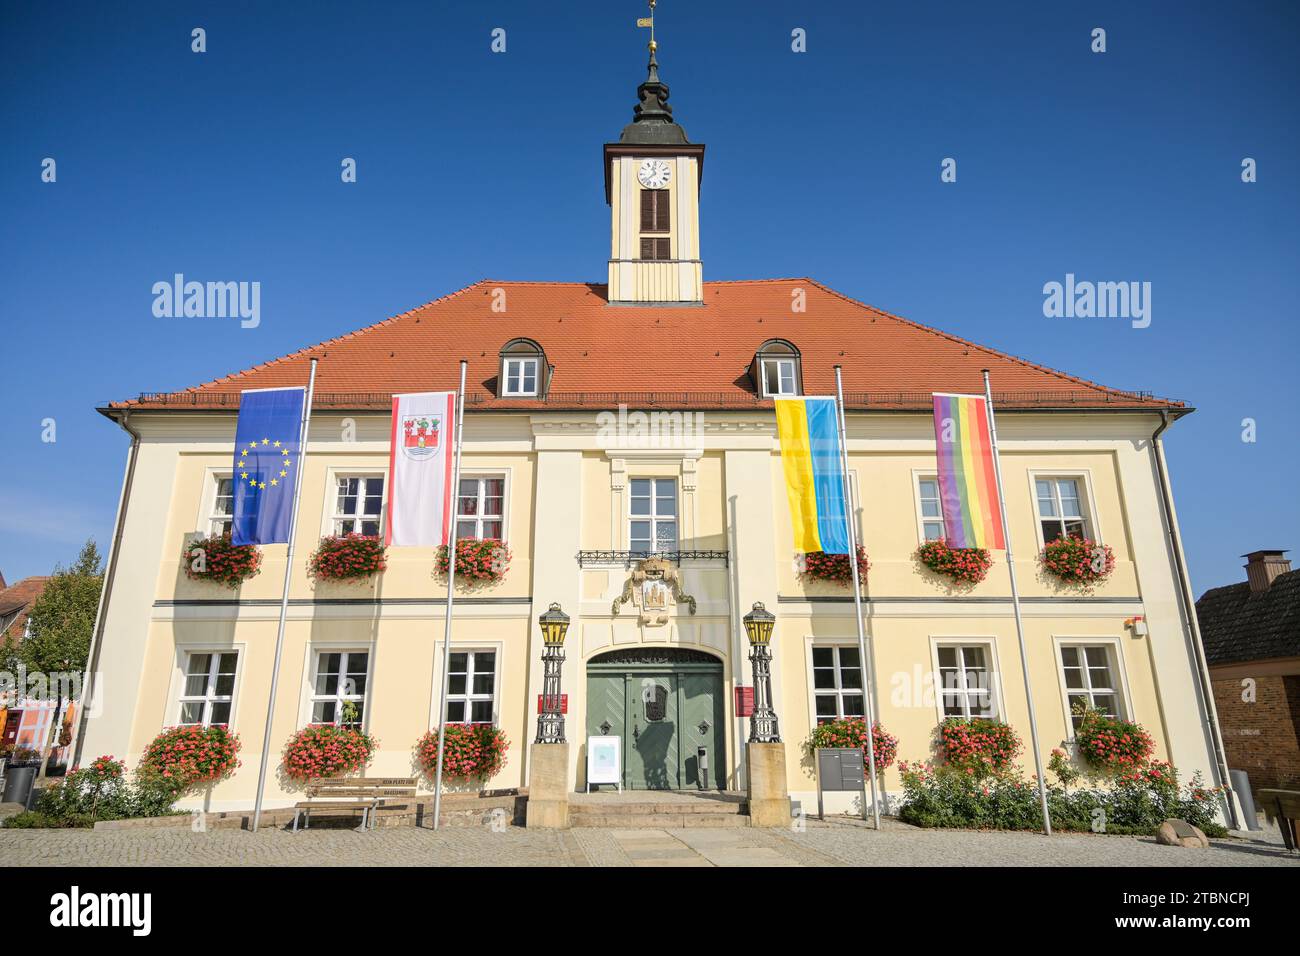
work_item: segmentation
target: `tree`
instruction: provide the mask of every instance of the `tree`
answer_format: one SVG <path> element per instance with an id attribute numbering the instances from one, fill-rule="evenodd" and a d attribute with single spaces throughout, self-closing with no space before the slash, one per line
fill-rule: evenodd
<path id="1" fill-rule="evenodd" d="M 55 695 L 56 703 L 48 736 L 42 747 L 42 758 L 38 779 L 45 779 L 51 747 L 59 736 L 60 718 L 65 700 L 75 700 L 81 696 L 80 678 L 85 669 L 103 581 L 102 561 L 94 540 L 90 538 L 83 547 L 75 563 L 68 570 L 59 566 L 30 611 L 30 634 L 18 644 L 17 655 L 29 674 L 44 676 L 48 690 Z"/>

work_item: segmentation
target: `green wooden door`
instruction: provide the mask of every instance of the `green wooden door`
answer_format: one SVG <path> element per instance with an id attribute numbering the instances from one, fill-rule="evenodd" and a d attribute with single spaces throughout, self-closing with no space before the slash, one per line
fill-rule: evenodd
<path id="1" fill-rule="evenodd" d="M 702 747 L 707 755 L 709 790 L 725 786 L 726 751 L 724 704 L 721 661 L 701 652 L 675 649 L 648 649 L 612 652 L 587 663 L 587 736 L 617 736 L 622 738 L 623 784 L 627 790 L 694 789 L 701 784 L 699 753 Z"/>
<path id="2" fill-rule="evenodd" d="M 586 731 L 588 736 L 612 736 L 625 737 L 624 723 L 626 675 L 619 673 L 588 674 L 587 726 Z"/>
<path id="3" fill-rule="evenodd" d="M 678 711 L 681 716 L 681 785 L 686 788 L 698 787 L 706 782 L 708 789 L 721 789 L 725 784 L 726 765 L 724 704 L 721 673 L 682 673 L 679 683 L 679 704 Z M 702 761 L 707 768 L 706 780 L 700 779 Z M 705 756 L 701 762 L 701 749 Z"/>
<path id="4" fill-rule="evenodd" d="M 629 673 L 626 682 L 625 786 L 630 789 L 667 790 L 680 788 L 680 743 L 678 735 L 679 710 L 678 701 L 678 678 L 671 673 L 643 674 Z"/>

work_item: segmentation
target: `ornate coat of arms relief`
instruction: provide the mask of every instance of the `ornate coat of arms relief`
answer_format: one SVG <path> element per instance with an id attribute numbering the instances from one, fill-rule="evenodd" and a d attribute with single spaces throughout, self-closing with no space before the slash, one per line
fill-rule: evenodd
<path id="1" fill-rule="evenodd" d="M 612 614 L 617 616 L 622 605 L 630 601 L 640 612 L 640 623 L 645 626 L 661 626 L 667 624 L 670 608 L 678 604 L 687 604 L 692 615 L 696 613 L 697 603 L 695 597 L 683 593 L 678 571 L 661 558 L 652 556 L 638 562 L 636 567 L 625 583 L 622 593 L 612 604 Z"/>

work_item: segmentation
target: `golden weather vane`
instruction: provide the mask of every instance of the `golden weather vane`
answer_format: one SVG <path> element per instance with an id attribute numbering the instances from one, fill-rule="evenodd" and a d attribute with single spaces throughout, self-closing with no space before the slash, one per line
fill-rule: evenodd
<path id="1" fill-rule="evenodd" d="M 648 49 L 653 57 L 657 47 L 654 36 L 654 12 L 656 4 L 656 0 L 648 0 L 650 12 L 650 16 L 637 19 L 637 27 L 648 27 L 650 30 L 650 39 Z"/>

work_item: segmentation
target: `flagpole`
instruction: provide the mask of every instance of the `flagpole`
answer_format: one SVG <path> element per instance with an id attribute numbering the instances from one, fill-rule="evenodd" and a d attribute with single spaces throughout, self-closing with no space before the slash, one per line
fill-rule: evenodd
<path id="1" fill-rule="evenodd" d="M 875 830 L 881 830 L 876 764 L 874 754 L 874 695 L 872 686 L 875 681 L 875 668 L 871 667 L 868 681 L 868 663 L 857 559 L 857 547 L 848 464 L 846 418 L 843 399 L 841 368 L 837 363 L 834 367 L 836 380 L 837 422 L 840 441 L 845 518 L 849 545 L 849 563 L 851 568 L 859 655 L 860 672 L 864 693 L 866 733 L 873 815 Z M 867 815 L 865 806 L 862 814 L 865 821 Z"/>
<path id="2" fill-rule="evenodd" d="M 1043 825 L 1045 835 L 1052 836 L 1052 831 L 1046 791 L 1046 784 L 1039 741 L 1035 704 L 1032 691 L 1017 580 L 1004 494 L 997 435 L 988 368 L 982 370 L 986 403 L 986 410 L 1005 549 L 1010 581 L 1014 616 L 1018 638 L 1023 677 L 1027 698 L 1031 740 L 1038 783 L 1039 796 Z"/>
<path id="3" fill-rule="evenodd" d="M 434 830 L 439 829 L 446 718 L 446 702 L 449 686 L 450 645 L 452 636 L 458 503 L 463 437 L 464 401 L 467 367 L 467 360 L 462 359 L 460 363 L 460 383 L 459 387 L 452 486 L 450 490 L 450 506 L 452 510 L 449 522 L 447 589 L 441 688 L 439 704 L 438 760 L 435 776 L 435 787 L 433 825 Z"/>
<path id="4" fill-rule="evenodd" d="M 274 658 L 268 702 L 254 812 L 251 830 L 255 833 L 259 826 L 270 753 L 272 727 L 282 656 L 289 594 L 296 538 L 299 495 L 306 454 L 307 439 L 314 391 L 314 384 L 317 367 L 317 358 L 311 358 L 309 379 L 300 422 L 298 441 L 298 459 L 294 477 L 294 483 L 283 585 Z"/>

